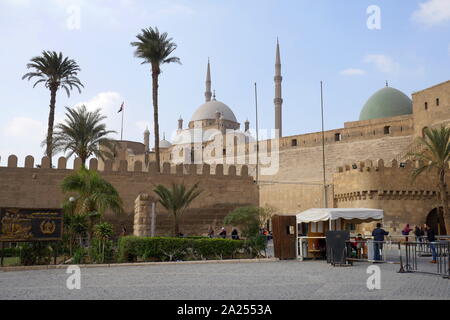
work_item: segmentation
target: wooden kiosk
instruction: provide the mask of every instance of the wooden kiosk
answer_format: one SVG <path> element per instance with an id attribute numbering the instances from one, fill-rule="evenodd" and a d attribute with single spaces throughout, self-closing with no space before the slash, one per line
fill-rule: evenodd
<path id="1" fill-rule="evenodd" d="M 385 211 L 377 209 L 365 209 L 353 208 L 349 209 L 331 208 L 311 209 L 296 215 L 276 216 L 272 220 L 273 226 L 274 246 L 275 256 L 281 260 L 296 259 L 300 260 L 311 259 L 326 258 L 326 233 L 329 231 L 338 231 L 343 230 L 345 223 L 353 223 L 357 224 L 383 220 Z"/>

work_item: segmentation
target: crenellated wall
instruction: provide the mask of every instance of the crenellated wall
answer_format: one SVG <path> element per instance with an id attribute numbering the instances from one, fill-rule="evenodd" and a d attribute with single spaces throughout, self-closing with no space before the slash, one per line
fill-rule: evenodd
<path id="1" fill-rule="evenodd" d="M 127 226 L 129 235 L 133 233 L 134 202 L 139 195 L 145 193 L 155 197 L 153 190 L 156 185 L 161 184 L 169 187 L 174 183 L 185 183 L 188 187 L 198 183 L 203 192 L 199 198 L 195 200 L 185 214 L 182 220 L 182 231 L 187 234 L 206 234 L 210 225 L 220 228 L 224 217 L 231 211 L 237 207 L 249 205 L 259 205 L 259 196 L 257 187 L 254 183 L 253 178 L 248 175 L 248 166 L 242 166 L 239 171 L 235 166 L 229 166 L 225 169 L 223 165 L 212 167 L 208 165 L 180 165 L 173 168 L 168 162 L 163 165 L 162 173 L 157 173 L 154 163 L 149 165 L 148 170 L 144 171 L 142 162 L 138 161 L 134 163 L 134 170 L 129 171 L 127 161 L 121 161 L 119 167 L 113 171 L 112 161 L 106 161 L 102 171 L 98 171 L 98 163 L 97 159 L 90 159 L 88 167 L 92 170 L 97 171 L 118 190 L 124 202 L 125 216 L 117 217 L 107 213 L 105 217 L 114 222 L 119 232 L 122 224 Z M 73 169 L 67 169 L 67 158 L 60 158 L 57 163 L 57 168 L 51 170 L 49 158 L 44 157 L 37 169 L 34 157 L 26 157 L 24 167 L 18 167 L 18 158 L 13 155 L 8 158 L 7 167 L 0 167 L 0 207 L 21 208 L 59 208 L 65 197 L 62 193 L 60 186 L 62 181 L 65 177 L 81 167 L 80 159 L 75 159 Z M 166 213 L 162 207 L 158 205 L 157 214 L 157 234 L 169 234 L 172 230 L 172 217 Z"/>
<path id="2" fill-rule="evenodd" d="M 426 221 L 428 214 L 440 205 L 437 188 L 437 176 L 431 172 L 424 173 L 413 180 L 412 173 L 418 162 L 407 161 L 401 166 L 395 159 L 386 164 L 383 160 L 358 162 L 355 169 L 353 164 L 337 168 L 337 173 L 334 174 L 334 206 L 338 208 L 376 208 L 385 210 L 385 219 L 384 223 L 386 228 L 398 234 L 407 223 L 411 225 L 423 225 Z M 370 231 L 373 226 L 366 226 L 364 231 Z"/>

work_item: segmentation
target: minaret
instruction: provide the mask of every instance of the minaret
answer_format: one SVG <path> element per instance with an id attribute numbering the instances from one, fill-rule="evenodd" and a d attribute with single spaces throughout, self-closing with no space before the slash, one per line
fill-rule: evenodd
<path id="1" fill-rule="evenodd" d="M 205 94 L 206 102 L 210 102 L 212 97 L 211 85 L 212 85 L 211 77 L 211 73 L 210 62 L 208 58 L 207 76 L 206 79 L 206 90 Z"/>
<path id="2" fill-rule="evenodd" d="M 282 107 L 283 103 L 282 94 L 282 81 L 283 79 L 281 73 L 281 61 L 280 48 L 278 38 L 277 41 L 276 57 L 275 72 L 275 97 L 274 101 L 275 107 L 275 128 L 277 131 L 277 137 L 279 138 L 283 137 L 282 130 Z"/>
<path id="3" fill-rule="evenodd" d="M 179 132 L 183 130 L 183 122 L 184 122 L 181 116 L 180 115 L 180 119 L 178 121 L 178 130 Z"/>
<path id="4" fill-rule="evenodd" d="M 150 132 L 148 128 L 149 127 L 147 127 L 144 133 L 144 138 L 145 152 L 148 153 L 150 152 Z"/>
<path id="5" fill-rule="evenodd" d="M 245 123 L 245 131 L 246 133 L 250 131 L 250 123 L 248 119 L 247 119 Z"/>

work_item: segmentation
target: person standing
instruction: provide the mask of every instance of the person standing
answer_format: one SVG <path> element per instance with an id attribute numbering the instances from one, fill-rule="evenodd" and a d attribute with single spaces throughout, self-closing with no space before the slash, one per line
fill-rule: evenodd
<path id="1" fill-rule="evenodd" d="M 127 235 L 127 229 L 125 225 L 122 225 L 122 231 L 121 235 L 122 237 L 126 237 Z"/>
<path id="2" fill-rule="evenodd" d="M 215 232 L 212 226 L 210 226 L 209 229 L 208 233 L 208 237 L 212 239 L 213 237 L 214 239 Z"/>
<path id="3" fill-rule="evenodd" d="M 382 227 L 381 223 L 378 223 L 376 229 L 373 230 L 372 235 L 374 237 L 374 241 L 375 261 L 380 261 L 381 259 L 381 253 L 383 249 L 383 244 L 385 240 L 385 236 L 389 235 L 389 232 L 386 232 Z"/>
<path id="4" fill-rule="evenodd" d="M 434 230 L 429 226 L 430 225 L 425 224 L 425 230 L 427 235 L 427 239 L 429 243 L 432 253 L 432 257 L 433 259 L 430 263 L 436 264 L 437 263 L 436 244 L 436 238 Z"/>
<path id="5" fill-rule="evenodd" d="M 416 242 L 422 242 L 422 237 L 424 236 L 424 232 L 423 231 L 421 227 L 420 229 L 420 227 L 416 225 L 414 230 L 414 234 L 416 238 Z"/>

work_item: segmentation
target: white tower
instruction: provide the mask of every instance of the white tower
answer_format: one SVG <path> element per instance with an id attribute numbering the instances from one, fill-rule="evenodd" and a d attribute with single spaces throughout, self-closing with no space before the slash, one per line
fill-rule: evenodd
<path id="1" fill-rule="evenodd" d="M 276 56 L 275 73 L 275 97 L 274 101 L 275 107 L 275 128 L 277 131 L 277 138 L 283 137 L 282 128 L 282 107 L 283 103 L 282 94 L 282 80 L 283 80 L 281 72 L 281 61 L 280 48 L 278 38 L 277 40 Z"/>
<path id="2" fill-rule="evenodd" d="M 205 96 L 206 102 L 210 102 L 212 98 L 212 92 L 211 88 L 212 84 L 211 77 L 211 73 L 210 62 L 208 58 L 207 74 L 206 81 L 206 89 Z"/>
<path id="3" fill-rule="evenodd" d="M 144 138 L 145 152 L 148 153 L 150 152 L 150 132 L 148 128 L 149 127 L 147 127 L 144 133 Z"/>

